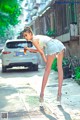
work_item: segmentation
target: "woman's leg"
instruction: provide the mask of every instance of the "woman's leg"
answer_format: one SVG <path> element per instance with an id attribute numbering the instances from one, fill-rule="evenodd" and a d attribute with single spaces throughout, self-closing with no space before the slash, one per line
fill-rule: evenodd
<path id="1" fill-rule="evenodd" d="M 59 100 L 58 98 L 61 97 L 61 93 L 63 80 L 63 71 L 62 64 L 64 52 L 64 50 L 60 52 L 57 56 L 57 61 L 58 73 L 58 96 L 60 96 L 56 99 Z"/>
<path id="2" fill-rule="evenodd" d="M 41 97 L 43 98 L 44 94 L 44 91 L 48 78 L 51 68 L 52 63 L 55 57 L 55 53 L 54 55 L 48 55 L 47 57 L 47 61 L 45 70 L 42 83 L 40 96 Z"/>

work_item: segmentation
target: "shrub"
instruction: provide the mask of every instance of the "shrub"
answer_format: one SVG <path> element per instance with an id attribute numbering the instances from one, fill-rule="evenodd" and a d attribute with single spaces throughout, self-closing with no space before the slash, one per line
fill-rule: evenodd
<path id="1" fill-rule="evenodd" d="M 69 60 L 67 58 L 63 58 L 63 63 L 62 61 L 63 68 L 65 66 L 69 66 Z"/>
<path id="2" fill-rule="evenodd" d="M 80 67 L 76 67 L 75 70 L 75 80 L 80 86 Z"/>
<path id="3" fill-rule="evenodd" d="M 55 58 L 52 64 L 51 69 L 55 71 L 58 71 L 57 66 L 57 58 Z M 63 58 L 62 67 L 63 65 L 63 67 L 68 65 L 69 64 L 67 59 L 65 58 Z"/>
<path id="4" fill-rule="evenodd" d="M 52 64 L 51 69 L 55 71 L 59 71 L 57 69 L 57 58 L 55 58 Z"/>

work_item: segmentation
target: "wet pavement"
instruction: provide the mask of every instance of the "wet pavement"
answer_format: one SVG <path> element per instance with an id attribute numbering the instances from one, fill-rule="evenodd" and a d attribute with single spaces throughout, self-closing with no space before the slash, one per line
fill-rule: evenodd
<path id="1" fill-rule="evenodd" d="M 47 85 L 45 90 L 45 94 L 44 98 L 45 100 L 43 104 L 44 108 L 40 107 L 41 104 L 39 102 L 39 97 L 41 86 L 44 69 L 42 69 L 42 70 L 35 74 L 31 76 L 28 73 L 26 78 L 22 79 L 24 78 L 19 77 L 16 79 L 12 78 L 8 78 L 8 77 L 4 79 L 3 77 L 0 77 L 0 120 L 80 120 L 80 87 L 74 80 L 70 79 L 66 79 L 63 81 L 62 100 L 61 105 L 58 105 L 56 100 L 58 84 L 58 76 L 56 72 L 52 71 L 51 71 Z M 32 74 L 34 73 L 29 73 Z"/>

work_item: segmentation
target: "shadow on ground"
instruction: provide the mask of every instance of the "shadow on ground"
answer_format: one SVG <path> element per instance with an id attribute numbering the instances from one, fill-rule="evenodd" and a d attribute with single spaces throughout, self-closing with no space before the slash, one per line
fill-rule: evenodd
<path id="1" fill-rule="evenodd" d="M 40 112 L 41 110 L 42 114 L 46 116 L 46 118 L 48 118 L 50 120 L 58 120 L 55 118 L 51 115 L 49 114 L 51 113 L 47 113 L 44 108 L 45 107 L 40 107 Z"/>
<path id="2" fill-rule="evenodd" d="M 58 105 L 59 110 L 61 111 L 64 116 L 65 120 L 72 120 L 70 114 L 65 111 L 61 105 Z"/>

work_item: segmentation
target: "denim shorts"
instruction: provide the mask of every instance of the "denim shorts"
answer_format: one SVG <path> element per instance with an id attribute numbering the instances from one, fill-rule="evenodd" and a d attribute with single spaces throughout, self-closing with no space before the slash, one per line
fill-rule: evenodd
<path id="1" fill-rule="evenodd" d="M 46 43 L 46 51 L 47 53 L 45 54 L 50 55 L 59 53 L 63 50 L 66 49 L 66 48 L 61 41 L 60 41 L 56 39 L 51 39 L 50 41 Z"/>

